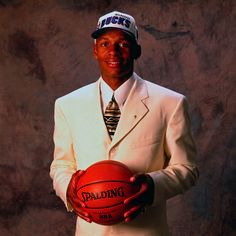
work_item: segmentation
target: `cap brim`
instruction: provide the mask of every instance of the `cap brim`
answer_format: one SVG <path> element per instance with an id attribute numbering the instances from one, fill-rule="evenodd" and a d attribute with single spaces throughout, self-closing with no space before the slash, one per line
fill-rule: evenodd
<path id="1" fill-rule="evenodd" d="M 136 41 L 136 40 L 133 34 L 128 31 L 126 31 L 126 30 L 114 27 L 105 27 L 107 28 L 99 29 L 98 29 L 91 34 L 91 37 L 95 39 L 96 39 L 106 32 L 113 29 L 118 29 L 126 33 L 131 38 Z"/>

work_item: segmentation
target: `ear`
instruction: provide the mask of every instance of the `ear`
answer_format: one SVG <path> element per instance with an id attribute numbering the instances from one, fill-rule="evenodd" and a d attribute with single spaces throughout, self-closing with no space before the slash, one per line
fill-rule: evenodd
<path id="1" fill-rule="evenodd" d="M 137 60 L 141 55 L 141 46 L 137 44 L 136 44 L 133 50 L 133 55 L 135 60 Z"/>
<path id="2" fill-rule="evenodd" d="M 97 50 L 96 43 L 94 43 L 93 46 L 93 55 L 96 60 L 97 58 Z"/>

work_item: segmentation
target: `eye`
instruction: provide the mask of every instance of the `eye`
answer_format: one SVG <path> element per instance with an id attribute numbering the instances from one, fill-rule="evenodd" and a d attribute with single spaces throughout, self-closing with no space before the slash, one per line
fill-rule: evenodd
<path id="1" fill-rule="evenodd" d="M 101 42 L 100 41 L 100 46 L 103 47 L 108 47 L 109 46 L 109 42 L 105 41 Z"/>
<path id="2" fill-rule="evenodd" d="M 125 41 L 121 42 L 119 44 L 120 47 L 125 48 L 129 48 L 130 46 L 129 42 Z"/>

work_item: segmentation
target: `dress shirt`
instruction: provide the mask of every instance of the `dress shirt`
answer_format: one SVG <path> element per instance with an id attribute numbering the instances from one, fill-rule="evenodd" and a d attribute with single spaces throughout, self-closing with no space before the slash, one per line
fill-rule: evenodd
<path id="1" fill-rule="evenodd" d="M 101 101 L 103 113 L 104 115 L 105 111 L 105 110 L 109 102 L 111 101 L 113 94 L 121 112 L 125 102 L 134 84 L 135 80 L 133 76 L 132 76 L 119 87 L 114 91 L 111 88 L 102 78 L 101 76 L 100 79 L 100 87 Z"/>

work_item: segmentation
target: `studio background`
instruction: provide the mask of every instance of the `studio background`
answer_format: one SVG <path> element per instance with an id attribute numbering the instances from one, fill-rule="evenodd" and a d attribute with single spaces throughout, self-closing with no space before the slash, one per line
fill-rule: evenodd
<path id="1" fill-rule="evenodd" d="M 136 63 L 135 71 L 144 78 L 184 94 L 188 97 L 193 130 L 198 149 L 198 163 L 201 176 L 195 187 L 183 195 L 177 196 L 168 202 L 168 219 L 172 236 L 232 236 L 236 234 L 235 213 L 235 155 L 235 141 L 236 137 L 235 112 L 236 103 L 235 80 L 236 71 L 235 60 L 236 35 L 235 0 L 150 0 L 144 1 L 120 0 L 116 1 L 108 0 L 87 1 L 71 0 L 0 0 L 0 236 L 7 236 L 55 236 L 74 235 L 75 225 L 75 216 L 67 212 L 61 200 L 55 195 L 49 175 L 49 167 L 52 160 L 53 146 L 52 142 L 54 102 L 56 98 L 96 80 L 99 76 L 99 70 L 92 54 L 93 40 L 89 37 L 96 25 L 97 20 L 101 15 L 113 10 L 124 11 L 134 16 L 139 26 L 140 43 L 143 50 L 142 56 Z"/>

